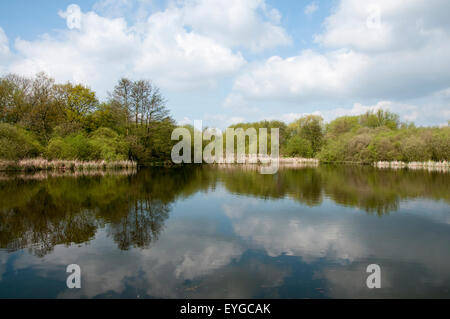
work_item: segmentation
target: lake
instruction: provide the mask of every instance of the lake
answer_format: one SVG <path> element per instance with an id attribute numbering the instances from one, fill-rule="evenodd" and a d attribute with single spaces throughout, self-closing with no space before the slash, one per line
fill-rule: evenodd
<path id="1" fill-rule="evenodd" d="M 322 165 L 318 167 L 280 169 L 277 175 L 260 175 L 258 171 L 246 168 L 189 167 L 185 168 L 152 168 L 130 173 L 72 176 L 66 174 L 0 175 L 0 298 L 338 298 L 450 298 L 450 185 L 448 173 L 404 170 L 382 170 L 367 166 L 342 166 Z M 81 289 L 68 289 L 66 266 L 77 263 L 81 269 Z M 366 284 L 369 264 L 378 264 L 381 270 L 381 288 L 369 289 Z"/>

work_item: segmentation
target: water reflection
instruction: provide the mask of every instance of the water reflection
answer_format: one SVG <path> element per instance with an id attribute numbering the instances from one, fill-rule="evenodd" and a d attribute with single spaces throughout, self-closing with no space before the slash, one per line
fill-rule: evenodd
<path id="1" fill-rule="evenodd" d="M 409 297 L 449 297 L 450 279 L 450 188 L 446 174 L 428 172 L 376 170 L 370 167 L 322 166 L 317 168 L 283 169 L 276 175 L 261 175 L 254 171 L 231 168 L 188 168 L 144 170 L 126 175 L 45 177 L 37 179 L 11 176 L 0 180 L 0 249 L 0 297 L 97 297 L 236 298 Z M 79 292 L 65 288 L 65 266 L 77 262 L 83 269 L 83 288 Z M 367 290 L 365 267 L 371 263 L 381 264 L 383 272 L 383 289 Z"/>

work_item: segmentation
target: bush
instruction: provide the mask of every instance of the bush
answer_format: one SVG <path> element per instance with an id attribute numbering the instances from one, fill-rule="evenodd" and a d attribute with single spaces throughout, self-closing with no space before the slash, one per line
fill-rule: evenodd
<path id="1" fill-rule="evenodd" d="M 342 134 L 347 133 L 359 127 L 359 117 L 357 116 L 344 116 L 337 118 L 331 122 L 327 125 L 327 133 L 332 135 L 334 136 Z"/>
<path id="2" fill-rule="evenodd" d="M 290 138 L 289 138 L 286 144 L 285 153 L 285 155 L 290 156 L 297 156 L 309 158 L 313 155 L 313 151 L 312 149 L 311 142 L 299 136 L 294 136 Z"/>
<path id="3" fill-rule="evenodd" d="M 52 138 L 49 143 L 47 149 L 47 157 L 50 159 L 82 160 L 94 160 L 94 148 L 84 133 L 77 133 L 79 134 L 70 135 L 64 138 L 59 136 Z"/>
<path id="4" fill-rule="evenodd" d="M 447 160 L 445 161 L 450 161 L 450 127 L 445 127 L 433 130 L 430 140 L 428 141 L 433 160 L 442 161 Z"/>
<path id="5" fill-rule="evenodd" d="M 93 152 L 92 156 L 96 159 L 101 159 L 109 161 L 113 161 L 124 160 L 128 158 L 128 153 L 129 147 L 125 140 L 119 136 L 116 132 L 111 129 L 107 128 L 100 128 L 91 134 L 91 138 L 90 142 L 93 148 Z"/>
<path id="6" fill-rule="evenodd" d="M 352 137 L 346 144 L 345 147 L 345 161 L 365 162 L 369 162 L 373 161 L 370 150 L 368 148 L 372 140 L 372 135 L 365 133 Z"/>
<path id="7" fill-rule="evenodd" d="M 423 139 L 419 136 L 410 136 L 403 140 L 401 144 L 402 159 L 407 162 L 420 161 L 426 161 L 431 159 L 431 150 Z"/>
<path id="8" fill-rule="evenodd" d="M 9 124 L 0 124 L 0 158 L 7 160 L 18 160 L 31 157 L 37 157 L 43 152 L 43 148 L 40 144 L 35 136 L 31 133 L 19 127 L 16 127 Z"/>
<path id="9" fill-rule="evenodd" d="M 370 158 L 374 161 L 387 161 L 402 160 L 402 157 L 399 145 L 395 140 L 395 136 L 387 136 L 384 135 L 380 136 L 375 136 L 371 143 L 368 147 L 370 154 Z"/>
<path id="10" fill-rule="evenodd" d="M 113 161 L 126 160 L 128 157 L 128 144 L 114 131 L 108 128 L 101 128 L 92 133 L 89 137 L 84 133 L 73 134 L 66 137 L 57 136 L 51 139 L 47 148 L 47 158 L 52 159 L 81 160 L 85 161 L 92 160 L 100 160 Z"/>
<path id="11" fill-rule="evenodd" d="M 64 123 L 54 128 L 54 136 L 66 137 L 70 135 L 74 135 L 80 133 L 81 129 L 82 131 L 82 126 L 78 123 Z"/>

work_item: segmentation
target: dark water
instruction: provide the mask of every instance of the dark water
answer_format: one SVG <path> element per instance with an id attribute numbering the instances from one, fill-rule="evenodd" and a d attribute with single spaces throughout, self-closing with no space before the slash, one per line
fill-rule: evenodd
<path id="1" fill-rule="evenodd" d="M 450 183 L 448 174 L 401 170 L 377 170 L 370 167 L 322 166 L 318 168 L 284 169 L 274 176 L 264 176 L 252 170 L 203 168 L 142 170 L 136 174 L 81 177 L 0 177 L 0 298 L 18 297 L 63 298 L 82 297 L 91 298 L 311 298 L 450 297 Z M 82 289 L 68 289 L 66 285 L 66 266 L 77 263 L 82 268 Z M 381 268 L 381 289 L 368 289 L 366 284 L 368 264 L 378 264 Z"/>

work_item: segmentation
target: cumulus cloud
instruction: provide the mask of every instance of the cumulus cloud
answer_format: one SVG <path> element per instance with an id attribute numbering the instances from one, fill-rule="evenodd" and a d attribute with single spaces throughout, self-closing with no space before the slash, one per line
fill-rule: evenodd
<path id="1" fill-rule="evenodd" d="M 445 88 L 450 80 L 450 62 L 447 57 L 450 53 L 450 39 L 417 50 L 371 55 L 348 49 L 334 50 L 323 54 L 310 50 L 303 51 L 297 56 L 286 58 L 275 56 L 261 63 L 256 63 L 247 72 L 240 75 L 234 82 L 234 90 L 253 98 L 293 98 L 297 101 L 314 101 L 335 98 L 345 98 L 349 99 L 366 98 L 392 99 L 415 98 L 426 95 Z"/>
<path id="2" fill-rule="evenodd" d="M 372 1 L 364 2 L 349 0 L 342 0 L 337 7 L 325 21 L 323 33 L 316 35 L 314 40 L 323 48 L 319 50 L 303 50 L 297 55 L 285 58 L 274 56 L 262 61 L 252 63 L 235 79 L 231 96 L 240 96 L 240 104 L 250 104 L 250 101 L 272 101 L 276 103 L 292 103 L 311 109 L 311 105 L 318 102 L 322 105 L 338 104 L 371 103 L 375 101 L 391 101 L 395 106 L 394 111 L 412 111 L 404 119 L 411 120 L 418 117 L 421 109 L 432 103 L 440 105 L 436 117 L 443 116 L 450 103 L 436 100 L 435 93 L 446 91 L 450 82 L 450 23 L 442 15 L 449 3 L 441 1 L 432 2 L 420 1 L 401 2 L 387 1 Z M 400 107 L 399 104 L 415 104 L 418 109 Z"/>
<path id="3" fill-rule="evenodd" d="M 328 54 L 320 54 L 311 50 L 303 50 L 300 55 L 291 57 L 284 59 L 278 56 L 271 57 L 266 61 L 262 63 L 257 63 L 250 68 L 248 72 L 243 74 L 236 79 L 234 83 L 234 90 L 242 93 L 247 96 L 257 98 L 289 98 L 294 97 L 301 100 L 313 99 L 325 95 L 344 96 L 348 95 L 356 84 L 354 78 L 364 69 L 368 67 L 368 62 L 367 58 L 352 51 L 346 50 L 334 51 Z"/>
<path id="4" fill-rule="evenodd" d="M 53 37 L 49 35 L 45 35 L 34 41 L 28 41 L 17 39 L 15 43 L 17 54 L 14 61 L 9 67 L 9 71 L 20 74 L 30 76 L 42 71 L 46 72 L 60 81 L 68 80 L 90 84 L 96 89 L 106 93 L 106 89 L 111 87 L 118 77 L 127 73 L 130 67 L 130 62 L 140 55 L 139 36 L 130 31 L 124 19 L 109 19 L 99 16 L 93 12 L 81 13 L 78 27 L 63 31 L 59 37 Z M 72 23 L 72 15 L 64 12 L 68 25 Z M 77 10 L 73 9 L 75 15 Z"/>
<path id="5" fill-rule="evenodd" d="M 290 44 L 291 40 L 284 29 L 279 25 L 280 19 L 280 14 L 276 9 L 272 9 L 267 6 L 264 0 L 249 0 L 245 1 L 237 0 L 226 1 L 218 0 L 188 0 L 182 9 L 183 19 L 185 23 L 201 34 L 215 39 L 225 45 L 233 47 L 236 46 L 248 48 L 254 51 L 259 51 L 277 46 Z"/>
<path id="6" fill-rule="evenodd" d="M 419 0 L 409 1 L 370 0 L 362 2 L 355 0 L 341 0 L 333 14 L 326 18 L 324 25 L 325 32 L 316 36 L 316 41 L 328 47 L 350 47 L 358 50 L 371 51 L 387 51 L 418 48 L 449 34 L 450 21 L 445 17 L 450 8 L 450 2 L 443 0 L 439 0 L 431 2 Z"/>
<path id="7" fill-rule="evenodd" d="M 104 92 L 111 87 L 117 78 L 131 72 L 135 75 L 155 74 L 162 86 L 170 87 L 181 87 L 213 84 L 216 78 L 237 70 L 244 62 L 243 57 L 211 39 L 192 32 L 187 32 L 179 22 L 179 18 L 176 12 L 168 11 L 157 13 L 150 17 L 142 33 L 136 32 L 123 18 L 107 18 L 100 16 L 94 12 L 82 13 L 78 20 L 73 17 L 79 10 L 69 6 L 68 10 L 61 15 L 66 17 L 68 25 L 73 27 L 72 30 L 65 31 L 60 39 L 48 36 L 32 42 L 20 40 L 16 41 L 16 47 L 21 57 L 11 67 L 11 71 L 23 74 L 33 74 L 39 71 L 45 71 L 61 80 L 72 80 L 92 84 Z"/>
<path id="8" fill-rule="evenodd" d="M 233 74 L 241 68 L 246 62 L 239 50 L 246 49 L 256 51 L 290 43 L 290 38 L 279 24 L 280 16 L 278 11 L 267 6 L 264 0 L 236 1 L 213 0 L 215 1 L 191 0 L 170 2 L 166 9 L 147 14 L 145 9 L 149 1 L 139 0 L 139 21 L 131 19 L 131 24 L 119 13 L 133 7 L 133 2 L 128 0 L 114 1 L 104 0 L 94 4 L 94 11 L 82 12 L 77 4 L 70 4 L 65 11 L 60 11 L 59 15 L 66 20 L 67 28 L 56 35 L 42 35 L 39 39 L 32 41 L 17 39 L 15 43 L 16 54 L 13 63 L 2 65 L 7 71 L 28 75 L 43 71 L 48 73 L 60 81 L 70 80 L 89 84 L 104 95 L 118 77 L 130 75 L 147 77 L 149 73 L 163 88 L 180 89 L 215 86 L 219 79 Z M 0 54 L 8 53 L 9 49 L 3 31 L 0 31 Z"/>

